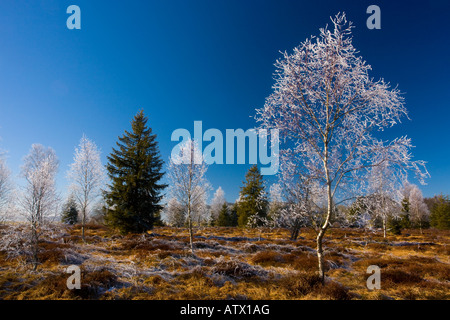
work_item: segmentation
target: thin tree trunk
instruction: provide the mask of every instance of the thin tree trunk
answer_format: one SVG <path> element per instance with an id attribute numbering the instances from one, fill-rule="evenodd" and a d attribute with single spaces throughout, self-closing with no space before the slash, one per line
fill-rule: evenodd
<path id="1" fill-rule="evenodd" d="M 85 244 L 85 230 L 86 218 L 88 202 L 88 193 L 86 187 L 86 180 L 88 179 L 85 179 L 85 183 L 84 190 L 82 208 L 82 240 Z"/>
<path id="2" fill-rule="evenodd" d="M 325 140 L 324 158 L 324 168 L 326 176 L 327 188 L 327 202 L 328 200 L 327 209 L 327 214 L 325 220 L 323 224 L 320 228 L 316 239 L 317 245 L 317 251 L 319 272 L 319 276 L 323 285 L 325 281 L 325 270 L 323 254 L 323 238 L 327 229 L 328 229 L 332 213 L 333 208 L 332 187 L 332 183 L 330 177 L 328 166 L 328 144 Z"/>
<path id="3" fill-rule="evenodd" d="M 297 240 L 298 236 L 299 236 L 300 226 L 300 222 L 298 220 L 300 219 L 297 219 L 294 224 L 294 226 L 292 230 L 291 231 L 291 235 L 290 240 L 294 240 L 293 241 Z"/>
<path id="4" fill-rule="evenodd" d="M 85 237 L 85 227 L 86 223 L 87 209 L 87 202 L 84 202 L 82 208 L 82 241 L 85 242 L 86 242 Z"/>
<path id="5" fill-rule="evenodd" d="M 188 205 L 188 223 L 189 233 L 190 247 L 191 253 L 194 253 L 193 244 L 193 233 L 192 226 L 190 205 Z"/>
<path id="6" fill-rule="evenodd" d="M 32 250 L 32 257 L 33 271 L 35 271 L 37 270 L 38 262 L 38 234 L 37 227 L 34 222 L 32 226 L 32 237 L 31 242 Z"/>
<path id="7" fill-rule="evenodd" d="M 85 242 L 86 242 L 85 239 L 85 212 L 83 212 L 82 217 L 82 241 Z"/>
<path id="8" fill-rule="evenodd" d="M 188 189 L 189 187 L 188 194 L 188 225 L 189 229 L 190 245 L 191 253 L 193 254 L 194 253 L 193 244 L 193 236 L 192 225 L 191 210 L 192 182 L 193 173 L 194 155 L 194 146 L 192 140 L 191 142 L 191 148 L 189 174 L 189 184 Z"/>
<path id="9" fill-rule="evenodd" d="M 323 247 L 322 243 L 323 237 L 325 232 L 321 229 L 317 237 L 317 254 L 318 260 L 319 276 L 322 282 L 322 284 L 324 283 L 325 275 L 324 266 L 323 251 Z"/>
<path id="10" fill-rule="evenodd" d="M 36 216 L 35 218 L 32 218 L 31 229 L 31 245 L 32 257 L 33 271 L 37 271 L 38 262 L 39 240 L 38 227 L 41 223 L 42 225 L 41 208 L 41 203 L 42 202 L 38 201 Z"/>
<path id="11" fill-rule="evenodd" d="M 327 187 L 328 205 L 326 218 L 324 223 L 321 227 L 317 236 L 316 243 L 317 241 L 317 252 L 319 272 L 319 276 L 321 279 L 323 285 L 325 281 L 325 270 L 323 254 L 323 238 L 327 229 L 328 229 L 329 224 L 332 213 L 332 206 L 331 183 L 327 183 Z"/>

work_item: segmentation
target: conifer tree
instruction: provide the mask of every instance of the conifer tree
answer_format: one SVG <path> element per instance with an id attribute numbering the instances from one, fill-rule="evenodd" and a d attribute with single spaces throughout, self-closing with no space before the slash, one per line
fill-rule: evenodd
<path id="1" fill-rule="evenodd" d="M 244 181 L 244 185 L 241 187 L 239 204 L 237 209 L 238 219 L 238 225 L 242 227 L 247 225 L 249 218 L 256 215 L 260 218 L 264 218 L 266 215 L 267 200 L 265 194 L 265 189 L 263 183 L 263 177 L 260 172 L 257 166 L 253 165 L 249 170 L 246 175 L 246 181 Z"/>
<path id="2" fill-rule="evenodd" d="M 431 199 L 431 210 L 430 223 L 432 227 L 440 229 L 449 230 L 450 228 L 450 197 L 442 194 Z"/>
<path id="3" fill-rule="evenodd" d="M 410 215 L 409 213 L 410 209 L 410 203 L 407 197 L 404 197 L 401 203 L 401 213 L 396 217 L 389 217 L 387 223 L 387 227 L 392 234 L 396 235 L 400 235 L 403 229 L 406 229 L 411 227 Z"/>
<path id="4" fill-rule="evenodd" d="M 402 213 L 400 216 L 400 224 L 402 229 L 406 229 L 411 227 L 410 214 L 410 203 L 409 199 L 405 197 L 402 201 L 401 205 L 402 207 Z"/>
<path id="5" fill-rule="evenodd" d="M 78 222 L 78 218 L 79 210 L 78 210 L 76 201 L 73 195 L 70 195 L 68 199 L 63 208 L 63 210 L 61 216 L 61 220 L 62 222 L 67 224 L 72 225 L 76 224 Z"/>
<path id="6" fill-rule="evenodd" d="M 223 203 L 218 215 L 217 224 L 219 226 L 223 226 L 227 227 L 228 226 L 232 226 L 232 218 L 229 211 L 227 203 Z"/>
<path id="7" fill-rule="evenodd" d="M 156 136 L 147 125 L 148 120 L 142 109 L 134 118 L 131 123 L 132 131 L 125 131 L 124 135 L 120 137 L 116 147 L 108 157 L 107 172 L 111 182 L 109 190 L 104 196 L 108 207 L 105 220 L 108 225 L 118 229 L 123 233 L 141 233 L 151 229 L 158 221 L 162 207 L 160 203 L 162 196 L 161 192 L 167 185 L 161 183 L 160 181 L 164 174 L 162 170 L 163 162 L 160 157 Z"/>
<path id="8" fill-rule="evenodd" d="M 234 227 L 238 226 L 238 217 L 237 213 L 238 207 L 238 202 L 235 202 L 229 209 L 230 222 L 230 226 Z"/>

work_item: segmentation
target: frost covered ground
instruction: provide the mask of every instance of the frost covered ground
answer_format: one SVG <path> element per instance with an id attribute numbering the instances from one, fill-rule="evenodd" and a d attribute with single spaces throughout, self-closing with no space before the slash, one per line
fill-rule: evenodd
<path id="1" fill-rule="evenodd" d="M 450 299 L 450 264 L 449 255 L 450 231 L 425 230 L 423 235 L 414 230 L 405 230 L 401 236 L 389 236 L 384 240 L 381 234 L 355 229 L 332 229 L 327 235 L 325 243 L 326 251 L 327 274 L 326 285 L 322 286 L 316 274 L 317 260 L 315 253 L 315 234 L 309 229 L 302 230 L 301 238 L 295 241 L 288 240 L 288 232 L 284 230 L 268 230 L 260 235 L 258 231 L 233 228 L 205 228 L 196 230 L 193 255 L 189 249 L 189 238 L 185 229 L 158 227 L 144 235 L 119 235 L 104 227 L 90 225 L 87 230 L 86 244 L 81 239 L 80 227 L 59 227 L 50 235 L 41 239 L 39 255 L 40 264 L 35 272 L 27 261 L 26 250 L 19 249 L 25 244 L 12 241 L 11 226 L 1 226 L 2 245 L 0 249 L 0 299 L 264 299 Z M 365 272 L 370 264 L 381 267 L 381 290 L 367 290 L 366 281 L 369 275 Z M 81 270 L 81 289 L 69 290 L 65 284 L 69 276 L 66 272 L 68 265 L 78 265 Z"/>

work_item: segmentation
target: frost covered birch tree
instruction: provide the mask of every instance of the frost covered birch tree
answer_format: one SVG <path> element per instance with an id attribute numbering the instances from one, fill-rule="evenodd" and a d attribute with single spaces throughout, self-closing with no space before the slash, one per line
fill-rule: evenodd
<path id="1" fill-rule="evenodd" d="M 218 220 L 220 212 L 222 209 L 224 203 L 226 203 L 225 194 L 225 193 L 221 187 L 219 186 L 217 190 L 215 192 L 213 198 L 211 202 L 211 219 L 212 223 L 216 223 Z"/>
<path id="2" fill-rule="evenodd" d="M 184 226 L 185 221 L 185 217 L 184 210 L 182 206 L 178 200 L 174 197 L 170 198 L 166 205 L 164 209 L 165 217 L 165 219 L 170 226 L 176 227 L 180 227 Z"/>
<path id="3" fill-rule="evenodd" d="M 372 68 L 359 55 L 352 43 L 352 23 L 347 21 L 345 13 L 340 13 L 331 19 L 333 28 L 321 28 L 319 36 L 309 38 L 295 48 L 292 53 L 284 52 L 282 58 L 276 61 L 275 83 L 273 87 L 273 92 L 266 100 L 264 107 L 257 110 L 256 118 L 262 129 L 279 129 L 281 139 L 285 144 L 284 148 L 293 152 L 301 165 L 301 170 L 307 179 L 313 179 L 324 188 L 327 202 L 326 208 L 318 226 L 316 239 L 319 275 L 324 282 L 325 274 L 323 252 L 323 238 L 333 219 L 336 206 L 339 202 L 353 196 L 348 192 L 357 193 L 368 168 L 387 163 L 400 170 L 414 170 L 422 180 L 428 175 L 422 161 L 413 161 L 409 150 L 412 146 L 410 138 L 402 137 L 389 141 L 381 139 L 382 131 L 399 123 L 407 114 L 403 98 L 397 88 L 393 88 L 383 79 L 376 81 L 368 75 Z"/>
<path id="4" fill-rule="evenodd" d="M 196 214 L 195 210 L 199 210 L 209 188 L 209 184 L 205 176 L 207 169 L 207 165 L 204 160 L 202 153 L 195 140 L 188 139 L 180 146 L 178 150 L 171 155 L 168 170 L 168 174 L 170 181 L 170 192 L 172 197 L 176 198 L 186 211 L 186 216 L 189 233 L 190 245 L 191 252 L 193 253 L 193 221 Z"/>
<path id="5" fill-rule="evenodd" d="M 197 227 L 205 226 L 209 224 L 211 220 L 211 211 L 207 204 L 208 197 L 209 185 L 201 191 L 202 195 L 202 197 L 198 200 L 196 205 L 193 209 L 193 221 L 196 221 Z"/>
<path id="6" fill-rule="evenodd" d="M 74 158 L 74 162 L 72 163 L 68 172 L 68 177 L 71 182 L 70 189 L 78 204 L 81 216 L 82 234 L 82 240 L 85 241 L 85 228 L 86 220 L 90 212 L 92 203 L 97 199 L 101 191 L 100 189 L 105 180 L 105 174 L 100 157 L 100 153 L 95 143 L 83 135 L 78 146 L 75 150 Z"/>
<path id="7" fill-rule="evenodd" d="M 402 175 L 398 176 L 395 171 L 392 170 L 387 161 L 385 163 L 372 167 L 370 172 L 368 181 L 369 195 L 362 198 L 362 202 L 372 219 L 380 218 L 382 222 L 383 236 L 386 238 L 388 218 L 398 218 L 400 207 L 401 196 L 399 191 L 401 187 Z"/>
<path id="8" fill-rule="evenodd" d="M 269 199 L 270 201 L 269 206 L 269 210 L 268 215 L 269 219 L 272 219 L 278 215 L 280 210 L 282 209 L 284 204 L 283 201 L 282 193 L 282 189 L 279 183 L 274 183 L 270 186 L 269 191 Z"/>
<path id="9" fill-rule="evenodd" d="M 20 204 L 24 216 L 28 222 L 30 227 L 30 239 L 32 263 L 35 271 L 38 264 L 38 246 L 40 233 L 49 215 L 56 212 L 57 208 L 58 199 L 55 186 L 56 175 L 59 167 L 59 162 L 53 149 L 49 147 L 47 148 L 39 144 L 33 144 L 29 153 L 24 159 L 24 164 L 22 168 L 22 174 L 26 182 L 23 188 L 23 191 L 19 198 Z"/>
<path id="10" fill-rule="evenodd" d="M 409 202 L 409 208 L 412 222 L 414 226 L 419 228 L 421 233 L 423 233 L 423 228 L 428 226 L 430 213 L 428 207 L 425 202 L 421 191 L 416 184 L 410 185 L 408 198 Z"/>
<path id="11" fill-rule="evenodd" d="M 320 218 L 323 212 L 325 203 L 324 199 L 325 189 L 312 177 L 308 177 L 302 171 L 302 166 L 298 163 L 295 155 L 284 149 L 280 163 L 280 176 L 279 181 L 286 203 L 277 218 L 277 223 L 280 227 L 284 227 L 290 229 L 290 240 L 297 240 L 301 227 L 306 226 L 314 228 L 317 232 Z"/>
<path id="12" fill-rule="evenodd" d="M 0 156 L 0 223 L 7 218 L 7 213 L 8 207 L 10 200 L 12 189 L 10 177 L 11 174 L 9 169 L 6 164 L 5 160 Z"/>

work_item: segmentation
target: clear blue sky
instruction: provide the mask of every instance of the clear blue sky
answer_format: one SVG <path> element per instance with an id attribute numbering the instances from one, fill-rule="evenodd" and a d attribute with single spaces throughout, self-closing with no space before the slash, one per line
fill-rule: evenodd
<path id="1" fill-rule="evenodd" d="M 426 197 L 441 193 L 450 194 L 450 107 L 450 42 L 448 22 L 450 9 L 450 1 L 276 1 L 241 0 L 177 1 L 152 1 L 130 0 L 125 1 L 45 0 L 22 1 L 3 0 L 0 4 L 0 149 L 8 152 L 8 165 L 17 177 L 23 157 L 27 154 L 32 143 L 40 143 L 55 149 L 61 163 L 58 186 L 63 194 L 66 187 L 65 173 L 72 160 L 74 149 L 83 133 L 96 142 L 102 150 L 103 161 L 138 110 L 143 108 L 158 139 L 163 159 L 167 161 L 174 143 L 170 141 L 171 132 L 179 127 L 193 131 L 193 120 L 202 120 L 204 128 L 231 129 L 241 128 L 245 130 L 254 126 L 254 110 L 263 106 L 265 98 L 271 93 L 273 64 L 280 55 L 279 51 L 290 50 L 309 36 L 318 34 L 318 29 L 330 22 L 329 17 L 345 10 L 349 19 L 355 23 L 354 44 L 368 63 L 372 65 L 375 79 L 381 76 L 404 91 L 410 119 L 392 130 L 393 136 L 408 135 L 413 139 L 415 159 L 426 159 L 431 177 L 422 189 Z M 214 189 L 222 185 L 228 201 L 235 201 L 249 165 L 212 165 L 207 174 Z M 366 9 L 372 3 L 381 7 L 381 30 L 367 30 L 366 25 Z M 81 30 L 67 30 L 66 25 L 66 8 L 73 3 L 81 8 Z"/>

